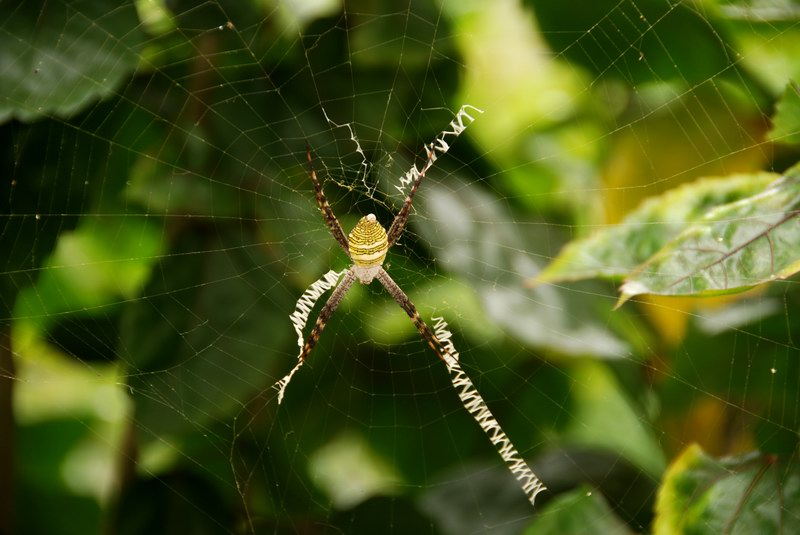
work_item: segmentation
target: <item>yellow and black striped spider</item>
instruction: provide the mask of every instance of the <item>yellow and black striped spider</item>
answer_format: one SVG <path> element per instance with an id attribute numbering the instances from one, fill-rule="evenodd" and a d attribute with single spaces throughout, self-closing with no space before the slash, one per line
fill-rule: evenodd
<path id="1" fill-rule="evenodd" d="M 282 401 L 287 386 L 316 344 L 326 324 L 356 280 L 368 285 L 376 278 L 409 316 L 420 333 L 447 368 L 453 385 L 464 407 L 481 426 L 532 504 L 537 494 L 545 489 L 506 435 L 471 381 L 460 366 L 458 353 L 455 349 L 443 318 L 434 318 L 436 332 L 432 331 L 420 316 L 415 306 L 382 266 L 388 251 L 401 235 L 407 223 L 414 197 L 426 173 L 431 167 L 439 154 L 444 154 L 450 148 L 445 138 L 458 136 L 474 118 L 468 114 L 468 109 L 483 113 L 476 108 L 466 105 L 459 110 L 449 129 L 444 131 L 433 142 L 425 147 L 428 158 L 420 171 L 415 165 L 401 179 L 401 187 L 411 184 L 403 204 L 387 232 L 372 213 L 362 217 L 347 237 L 326 198 L 313 167 L 310 147 L 306 146 L 306 156 L 318 206 L 332 235 L 353 262 L 344 272 L 344 277 L 337 283 L 342 274 L 331 271 L 309 287 L 299 299 L 294 312 L 290 317 L 298 334 L 299 354 L 295 367 L 274 386 L 278 389 L 278 404 Z M 303 332 L 308 316 L 319 297 L 334 286 L 334 291 L 322 309 L 308 338 L 304 341 Z"/>
<path id="2" fill-rule="evenodd" d="M 301 361 L 307 357 L 317 342 L 326 324 L 356 279 L 363 284 L 370 284 L 374 279 L 378 280 L 409 316 L 418 330 L 438 356 L 443 360 L 447 352 L 435 335 L 422 319 L 413 303 L 382 266 L 388 251 L 401 235 L 407 223 L 414 197 L 425 174 L 435 159 L 434 146 L 426 147 L 428 158 L 424 167 L 416 176 L 400 210 L 394 219 L 387 233 L 374 214 L 368 214 L 360 219 L 347 237 L 330 206 L 314 171 L 310 149 L 307 146 L 307 157 L 317 203 L 333 236 L 350 258 L 352 264 L 322 309 L 310 334 L 302 349 L 299 357 Z"/>

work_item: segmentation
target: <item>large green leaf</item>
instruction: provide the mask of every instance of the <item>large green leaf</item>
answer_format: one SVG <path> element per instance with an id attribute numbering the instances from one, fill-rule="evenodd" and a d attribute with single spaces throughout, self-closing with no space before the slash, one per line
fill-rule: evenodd
<path id="1" fill-rule="evenodd" d="M 616 279 L 624 276 L 648 259 L 684 229 L 686 225 L 699 218 L 711 208 L 747 197 L 761 191 L 779 176 L 771 173 L 756 173 L 704 179 L 688 184 L 649 199 L 625 218 L 619 225 L 604 228 L 585 238 L 572 242 L 563 249 L 553 262 L 536 277 L 535 282 L 554 282 L 599 277 Z"/>
<path id="2" fill-rule="evenodd" d="M 17 318 L 29 322 L 36 323 L 45 329 L 73 314 L 106 318 L 110 308 L 124 300 L 134 298 L 144 285 L 161 247 L 161 233 L 153 222 L 145 218 L 134 218 L 123 216 L 107 216 L 100 220 L 85 218 L 75 231 L 62 232 L 54 250 L 38 274 L 35 286 L 24 287 L 19 293 L 14 311 Z"/>
<path id="3" fill-rule="evenodd" d="M 726 533 L 730 534 L 779 533 L 794 532 L 800 512 L 800 473 L 796 463 L 771 455 L 749 454 L 730 458 L 716 459 L 705 454 L 698 445 L 688 447 L 675 461 L 666 474 L 658 499 L 654 533 L 661 535 L 690 534 L 697 535 Z"/>
<path id="4" fill-rule="evenodd" d="M 70 117 L 88 104 L 112 93 L 136 68 L 139 58 L 139 49 L 143 39 L 134 5 L 130 2 L 115 2 L 107 0 L 73 0 L 54 2 L 0 2 L 0 31 L 3 41 L 0 54 L 0 123 L 12 118 L 28 122 L 43 116 L 54 115 L 61 117 Z"/>
<path id="5" fill-rule="evenodd" d="M 654 477 L 659 477 L 667 464 L 663 453 L 642 415 L 624 392 L 620 384 L 605 363 L 588 360 L 584 360 L 576 363 L 570 373 L 571 379 L 582 386 L 573 393 L 573 406 L 569 409 L 573 417 L 563 433 L 568 442 L 604 448 L 617 453 L 635 464 Z"/>
<path id="6" fill-rule="evenodd" d="M 621 289 L 621 303 L 633 296 L 646 293 L 662 295 L 708 295 L 737 292 L 765 282 L 786 278 L 800 269 L 800 168 L 792 168 L 786 176 L 776 181 L 762 193 L 715 208 L 691 225 L 627 278 Z"/>

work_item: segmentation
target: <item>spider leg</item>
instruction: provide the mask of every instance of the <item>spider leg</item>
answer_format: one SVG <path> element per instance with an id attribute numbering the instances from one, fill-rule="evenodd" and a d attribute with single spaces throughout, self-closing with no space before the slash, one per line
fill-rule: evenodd
<path id="1" fill-rule="evenodd" d="M 436 152 L 432 143 L 430 147 L 426 146 L 427 160 L 421 171 L 415 173 L 416 177 L 405 199 L 402 207 L 393 221 L 388 231 L 387 236 L 389 247 L 391 247 L 400 236 L 404 229 L 408 220 L 414 197 L 426 173 L 432 166 L 436 158 Z M 416 172 L 416 166 L 411 170 Z"/>
<path id="2" fill-rule="evenodd" d="M 318 180 L 313 166 L 310 147 L 306 141 L 307 156 L 310 172 L 311 179 L 314 185 L 316 201 L 325 219 L 326 224 L 335 239 L 349 256 L 348 240 L 340 224 L 328 202 L 321 185 Z"/>
<path id="3" fill-rule="evenodd" d="M 339 283 L 321 311 L 307 340 L 303 345 L 296 364 L 293 369 L 273 386 L 278 390 L 278 404 L 282 402 L 287 387 L 294 375 L 300 368 L 318 340 L 327 322 L 341 302 L 344 296 L 352 285 L 356 278 L 355 270 L 352 268 L 347 271 L 344 277 Z"/>
<path id="4" fill-rule="evenodd" d="M 298 358 L 300 361 L 304 361 L 316 344 L 327 322 L 333 314 L 340 304 L 345 295 L 356 279 L 355 270 L 349 269 L 322 309 L 308 338 L 304 345 Z"/>
<path id="5" fill-rule="evenodd" d="M 444 321 L 440 317 L 436 327 L 445 343 L 427 326 L 408 297 L 382 267 L 376 275 L 378 279 L 411 318 L 418 330 L 434 351 L 444 362 L 451 377 L 451 381 L 464 407 L 473 417 L 490 440 L 511 472 L 519 482 L 529 501 L 533 506 L 537 494 L 545 490 L 545 487 L 523 459 L 499 424 L 473 383 L 460 366 L 458 354 L 450 339 L 450 334 Z"/>
<path id="6" fill-rule="evenodd" d="M 447 357 L 452 356 L 448 350 L 440 341 L 433 332 L 427 325 L 421 317 L 416 308 L 409 298 L 383 268 L 380 268 L 376 277 L 390 294 L 409 316 L 417 329 L 440 359 L 447 363 Z"/>

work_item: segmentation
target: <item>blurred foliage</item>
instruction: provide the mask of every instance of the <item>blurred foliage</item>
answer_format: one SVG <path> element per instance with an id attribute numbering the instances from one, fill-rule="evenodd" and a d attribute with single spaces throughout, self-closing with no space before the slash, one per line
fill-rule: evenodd
<path id="1" fill-rule="evenodd" d="M 797 134 L 800 129 L 800 86 L 793 81 L 788 83 L 784 95 L 777 104 L 772 128 L 769 133 L 769 139 L 781 144 L 800 144 L 800 135 Z"/>
<path id="2" fill-rule="evenodd" d="M 622 302 L 634 296 L 644 294 L 699 296 L 740 292 L 766 282 L 789 277 L 800 271 L 800 230 L 797 225 L 800 214 L 800 166 L 795 166 L 782 177 L 768 173 L 762 173 L 701 180 L 650 199 L 631 213 L 617 226 L 607 228 L 585 239 L 572 242 L 554 261 L 534 279 L 534 283 L 574 280 L 594 277 L 625 278 L 620 290 Z"/>
<path id="3" fill-rule="evenodd" d="M 654 533 L 665 534 L 688 532 L 701 534 L 730 533 L 779 533 L 793 530 L 787 519 L 797 515 L 799 501 L 797 495 L 799 489 L 797 464 L 768 455 L 751 454 L 727 458 L 721 461 L 706 455 L 698 445 L 692 445 L 679 456 L 665 476 L 658 502 L 658 514 L 654 529 Z"/>
<path id="4" fill-rule="evenodd" d="M 374 533 L 624 533 L 785 532 L 797 513 L 797 434 L 800 417 L 800 341 L 798 141 L 799 12 L 792 2 L 626 0 L 564 3 L 547 0 L 480 2 L 331 2 L 141 0 L 118 3 L 66 0 L 54 3 L 0 3 L 0 136 L 4 171 L 0 183 L 1 325 L 0 384 L 15 391 L 0 413 L 17 421 L 0 443 L 0 493 L 15 488 L 12 512 L 0 508 L 0 531 L 14 524 L 24 533 Z M 308 283 L 347 262 L 324 227 L 307 174 L 306 139 L 333 209 L 347 230 L 363 212 L 387 222 L 404 199 L 393 186 L 465 102 L 485 111 L 434 168 L 419 193 L 408 231 L 387 257 L 388 269 L 426 317 L 441 313 L 452 324 L 463 365 L 517 447 L 549 488 L 532 509 L 486 439 L 459 403 L 443 368 L 385 292 L 359 285 L 350 292 L 280 407 L 270 386 L 292 366 L 298 349 L 288 316 Z M 620 282 L 627 305 L 613 311 Z"/>

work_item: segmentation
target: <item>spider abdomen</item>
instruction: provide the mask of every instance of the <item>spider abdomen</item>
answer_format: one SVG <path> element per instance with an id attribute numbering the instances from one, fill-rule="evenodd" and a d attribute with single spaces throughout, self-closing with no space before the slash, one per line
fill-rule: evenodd
<path id="1" fill-rule="evenodd" d="M 365 274 L 377 270 L 369 269 L 381 266 L 386 256 L 388 249 L 388 242 L 386 230 L 378 222 L 373 213 L 360 219 L 348 237 L 348 246 L 351 259 L 358 270 Z M 363 276 L 358 277 L 363 282 L 370 282 L 372 277 L 365 281 Z"/>

